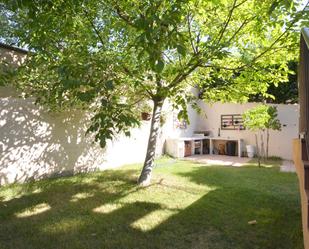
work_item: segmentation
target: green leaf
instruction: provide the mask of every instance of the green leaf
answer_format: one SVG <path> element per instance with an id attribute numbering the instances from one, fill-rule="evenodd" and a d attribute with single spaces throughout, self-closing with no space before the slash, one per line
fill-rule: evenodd
<path id="1" fill-rule="evenodd" d="M 105 148 L 106 146 L 106 141 L 104 137 L 101 137 L 100 142 L 100 146 L 101 148 Z"/>
<path id="2" fill-rule="evenodd" d="M 109 80 L 105 82 L 105 85 L 108 90 L 113 90 L 114 89 L 114 85 L 113 80 Z"/>
<path id="3" fill-rule="evenodd" d="M 268 13 L 269 15 L 272 14 L 273 11 L 275 10 L 279 3 L 278 1 L 274 1 L 270 7 Z"/>
<path id="4" fill-rule="evenodd" d="M 145 29 L 147 27 L 147 23 L 145 19 L 141 18 L 137 20 L 136 20 L 135 24 L 138 29 Z"/>
<path id="5" fill-rule="evenodd" d="M 182 45 L 177 45 L 176 49 L 177 47 L 177 52 L 183 56 L 187 55 L 186 54 L 186 48 Z"/>
<path id="6" fill-rule="evenodd" d="M 155 65 L 155 68 L 158 73 L 161 73 L 163 71 L 164 67 L 165 66 L 163 61 L 162 60 L 158 60 Z"/>
<path id="7" fill-rule="evenodd" d="M 182 120 L 184 115 L 184 111 L 182 110 L 180 110 L 177 116 L 178 120 Z"/>

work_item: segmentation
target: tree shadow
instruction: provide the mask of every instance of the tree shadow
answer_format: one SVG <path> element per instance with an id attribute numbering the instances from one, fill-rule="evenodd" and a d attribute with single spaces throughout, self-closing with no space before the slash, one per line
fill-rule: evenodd
<path id="1" fill-rule="evenodd" d="M 12 93 L 10 91 L 8 96 L 1 96 L 0 101 L 1 108 L 0 115 L 0 185 L 15 182 L 20 182 L 54 176 L 61 175 L 67 175 L 79 172 L 84 172 L 93 171 L 99 168 L 104 161 L 103 150 L 96 146 L 93 146 L 91 137 L 85 137 L 85 132 L 88 123 L 88 119 L 87 115 L 77 111 L 66 114 L 62 113 L 52 114 L 45 111 L 42 108 L 35 106 L 32 99 L 23 100 L 25 99 L 11 97 Z"/>
<path id="2" fill-rule="evenodd" d="M 279 172 L 271 169 L 258 169 L 251 167 L 241 169 L 224 167 L 195 167 L 190 171 L 178 171 L 179 177 L 184 177 L 196 185 L 210 186 L 213 190 L 202 196 L 186 208 L 174 211 L 172 215 L 147 231 L 133 225 L 136 221 L 156 212 L 169 210 L 168 207 L 159 202 L 144 199 L 145 189 L 137 187 L 135 181 L 138 171 L 128 169 L 113 171 L 113 170 L 52 180 L 45 180 L 24 185 L 28 187 L 19 198 L 0 201 L 0 248 L 28 249 L 33 248 L 92 248 L 159 248 L 248 249 L 277 249 L 302 248 L 301 228 L 298 196 L 290 197 L 297 192 L 294 188 L 295 182 L 290 175 L 275 178 Z M 146 190 L 175 191 L 175 186 L 159 181 L 152 185 Z M 190 194 L 185 186 L 177 185 L 177 190 Z M 257 219 L 257 224 L 253 226 L 248 225 L 248 221 Z M 43 211 L 31 209 L 29 214 L 29 207 L 43 207 Z"/>
<path id="3" fill-rule="evenodd" d="M 0 228 L 0 248 L 128 248 L 129 239 L 144 240 L 140 231 L 131 227 L 131 223 L 147 214 L 157 209 L 161 208 L 159 204 L 141 201 L 132 201 L 132 203 L 124 203 L 119 200 L 124 197 L 134 192 L 138 191 L 137 184 L 132 182 L 132 174 L 136 174 L 136 171 L 127 170 L 121 174 L 117 174 L 116 178 L 113 173 L 108 171 L 88 177 L 82 175 L 71 178 L 63 178 L 55 180 L 47 180 L 30 184 L 25 194 L 18 198 L 0 202 L 0 217 L 1 221 Z M 46 208 L 42 211 L 34 208 L 43 204 Z M 120 233 L 124 237 L 118 240 L 114 238 Z M 79 240 L 81 236 L 84 240 Z"/>
<path id="4" fill-rule="evenodd" d="M 303 248 L 299 196 L 293 196 L 298 193 L 297 184 L 293 176 L 278 175 L 278 169 L 261 169 L 251 166 L 238 168 L 217 166 L 209 166 L 205 167 L 196 167 L 193 171 L 178 173 L 183 177 L 189 178 L 193 182 L 202 185 L 213 186 L 215 188 L 185 209 L 174 215 L 153 230 L 151 234 L 160 236 L 160 241 L 165 244 L 165 248 L 207 248 L 216 249 L 225 248 L 276 249 Z M 257 225 L 249 225 L 248 221 L 257 220 Z M 177 234 L 171 238 L 170 233 L 177 230 Z"/>

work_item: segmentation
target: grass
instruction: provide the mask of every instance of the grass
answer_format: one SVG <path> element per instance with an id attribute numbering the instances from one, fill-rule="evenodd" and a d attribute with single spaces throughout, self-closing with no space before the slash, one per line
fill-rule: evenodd
<path id="1" fill-rule="evenodd" d="M 153 184 L 146 188 L 138 188 L 135 183 L 140 169 L 140 165 L 127 166 L 117 170 L 112 170 L 57 179 L 50 179 L 32 183 L 12 185 L 0 188 L 0 248 L 11 249 L 68 248 L 72 249 L 121 248 L 189 248 L 218 249 L 303 249 L 301 226 L 300 204 L 297 178 L 294 173 L 280 173 L 277 164 L 268 164 L 267 167 L 257 168 L 254 164 L 239 168 L 219 166 L 207 166 L 165 158 L 157 162 L 153 177 Z M 252 220 L 257 220 L 256 226 L 247 224 Z"/>
<path id="2" fill-rule="evenodd" d="M 265 160 L 262 158 L 261 157 L 260 166 L 263 167 L 278 167 L 282 165 L 282 159 L 280 157 L 272 156 L 270 157 Z M 252 165 L 257 166 L 258 166 L 258 160 L 255 156 L 255 158 L 251 159 L 249 163 Z"/>

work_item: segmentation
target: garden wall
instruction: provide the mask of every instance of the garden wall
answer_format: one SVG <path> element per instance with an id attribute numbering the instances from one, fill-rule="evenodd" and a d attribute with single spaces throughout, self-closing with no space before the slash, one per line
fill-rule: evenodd
<path id="1" fill-rule="evenodd" d="M 298 130 L 299 108 L 298 104 L 271 104 L 277 107 L 278 113 L 278 117 L 282 125 L 282 131 L 271 131 L 270 133 L 269 154 L 273 156 L 278 156 L 282 158 L 292 160 L 293 149 L 292 148 L 292 140 L 298 137 Z M 218 128 L 221 128 L 221 114 L 243 114 L 245 110 L 255 107 L 261 103 L 234 104 L 230 103 L 223 104 L 221 103 L 216 103 L 211 105 L 201 102 L 200 105 L 202 107 L 203 113 L 198 118 L 196 125 L 196 130 L 209 130 L 214 136 L 218 136 Z M 251 144 L 255 145 L 255 141 L 254 132 L 246 130 L 221 130 L 220 132 L 222 137 L 240 138 L 244 139 L 245 144 Z"/>
<path id="2" fill-rule="evenodd" d="M 0 185 L 15 182 L 22 182 L 33 179 L 37 179 L 45 177 L 77 173 L 116 167 L 126 164 L 143 162 L 146 150 L 150 125 L 150 121 L 143 121 L 140 128 L 133 129 L 131 137 L 126 137 L 121 135 L 113 142 L 109 141 L 105 150 L 101 149 L 97 144 L 93 144 L 93 137 L 84 137 L 89 118 L 89 114 L 80 112 L 60 113 L 47 113 L 44 109 L 34 105 L 33 100 L 19 98 L 14 90 L 8 87 L 0 87 Z M 156 154 L 162 155 L 166 133 L 170 135 L 178 131 L 173 129 L 172 115 L 166 111 L 167 120 L 165 124 L 161 129 Z"/>
<path id="3" fill-rule="evenodd" d="M 150 125 L 150 121 L 142 121 L 142 126 L 131 130 L 131 137 L 126 137 L 120 134 L 117 139 L 108 142 L 107 147 L 103 150 L 97 144 L 93 144 L 93 136 L 85 137 L 85 132 L 88 126 L 90 114 L 80 112 L 60 113 L 48 113 L 34 104 L 32 99 L 25 99 L 19 98 L 17 93 L 13 88 L 1 86 L 3 82 L 0 82 L 0 185 L 16 182 L 23 182 L 32 179 L 85 172 L 110 168 L 132 163 L 143 162 L 146 152 Z M 166 136 L 185 136 L 192 133 L 195 126 L 196 113 L 191 111 L 190 116 L 193 125 L 181 129 L 176 127 L 175 119 L 178 115 L 171 110 L 170 106 L 167 102 L 163 108 L 166 121 L 161 129 L 156 151 L 157 157 L 164 152 L 164 144 Z M 22 64 L 27 55 L 27 51 L 0 43 L 0 64 L 14 68 Z"/>
<path id="4" fill-rule="evenodd" d="M 8 87 L 0 87 L 0 185 L 15 182 L 21 182 L 31 179 L 37 179 L 45 177 L 78 173 L 117 167 L 125 164 L 143 162 L 146 150 L 150 125 L 150 121 L 143 121 L 141 127 L 133 129 L 131 137 L 120 135 L 114 142 L 110 141 L 104 150 L 94 143 L 91 136 L 85 138 L 85 131 L 88 125 L 89 114 L 79 112 L 61 113 L 48 113 L 41 108 L 33 104 L 33 100 L 19 98 L 14 90 Z M 201 102 L 203 113 L 198 116 L 194 110 L 189 109 L 190 125 L 180 128 L 175 125 L 176 114 L 166 104 L 164 110 L 166 121 L 161 129 L 156 154 L 161 155 L 164 151 L 164 142 L 167 137 L 191 136 L 195 130 L 210 130 L 215 137 L 220 126 L 220 114 L 241 114 L 246 110 L 257 105 L 257 103 L 237 104 L 219 104 L 207 105 Z M 298 137 L 298 105 L 277 105 L 279 117 L 282 124 L 282 131 L 271 131 L 270 150 L 270 155 L 279 156 L 286 159 L 292 159 L 292 139 Z M 221 137 L 243 138 L 246 144 L 255 144 L 254 133 L 247 130 L 227 131 L 221 130 Z"/>

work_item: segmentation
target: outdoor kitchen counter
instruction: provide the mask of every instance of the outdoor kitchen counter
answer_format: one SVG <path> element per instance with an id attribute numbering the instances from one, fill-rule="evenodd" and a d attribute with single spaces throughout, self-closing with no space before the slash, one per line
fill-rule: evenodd
<path id="1" fill-rule="evenodd" d="M 203 140 L 209 140 L 209 154 L 213 154 L 214 146 L 214 141 L 235 141 L 237 144 L 237 151 L 238 157 L 241 157 L 243 153 L 244 145 L 243 139 L 232 138 L 230 137 L 226 137 L 198 136 L 194 136 L 190 137 L 187 137 L 171 138 L 167 140 L 167 153 L 175 157 L 181 158 L 185 156 L 185 151 L 183 147 L 184 146 L 184 142 L 189 141 L 193 143 L 192 146 L 192 155 L 195 154 L 194 151 L 195 147 L 193 142 L 196 142 L 200 141 L 201 142 L 200 147 L 201 145 L 201 149 L 199 154 L 203 154 L 203 147 L 202 149 L 203 144 Z"/>
<path id="2" fill-rule="evenodd" d="M 244 143 L 243 139 L 240 139 L 228 137 L 223 137 L 219 136 L 221 137 L 207 137 L 208 140 L 209 138 L 210 144 L 210 154 L 213 154 L 214 142 L 215 141 L 233 141 L 237 142 L 237 149 L 238 157 L 242 157 L 242 156 L 244 149 Z"/>

